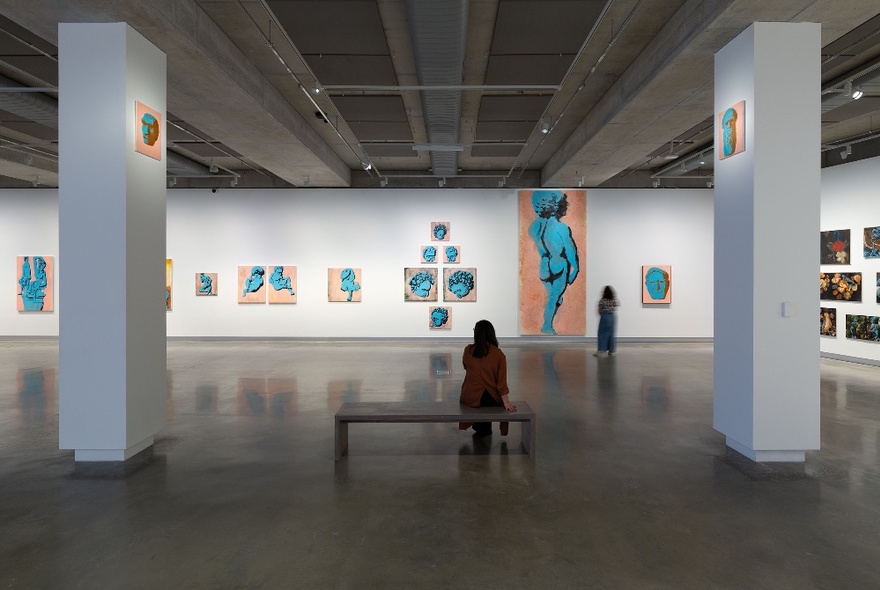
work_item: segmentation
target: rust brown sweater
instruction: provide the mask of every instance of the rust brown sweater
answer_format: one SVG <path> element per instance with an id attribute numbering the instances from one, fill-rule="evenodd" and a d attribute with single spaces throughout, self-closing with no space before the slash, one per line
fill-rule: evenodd
<path id="1" fill-rule="evenodd" d="M 466 372 L 465 378 L 461 388 L 460 403 L 478 408 L 483 391 L 487 391 L 500 405 L 502 401 L 501 396 L 509 394 L 507 379 L 506 357 L 502 351 L 494 345 L 490 345 L 488 353 L 485 357 L 477 358 L 472 355 L 473 343 L 464 349 L 462 361 Z"/>

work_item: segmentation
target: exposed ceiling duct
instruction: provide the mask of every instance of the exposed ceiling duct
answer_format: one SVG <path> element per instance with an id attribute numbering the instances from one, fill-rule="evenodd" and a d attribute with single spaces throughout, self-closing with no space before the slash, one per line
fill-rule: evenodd
<path id="1" fill-rule="evenodd" d="M 406 6 L 416 67 L 420 85 L 446 87 L 462 85 L 466 42 L 468 0 L 407 0 Z M 460 138 L 460 119 L 462 100 L 462 90 L 439 89 L 421 91 L 421 98 L 432 166 L 433 176 L 443 177 L 456 175 L 458 168 L 458 152 L 453 150 L 451 146 L 458 146 Z M 438 146 L 438 150 L 430 150 L 430 146 Z"/>
<path id="2" fill-rule="evenodd" d="M 38 92 L 7 92 L 0 92 L 0 109 L 18 116 L 54 129 L 58 129 L 58 101 L 54 98 Z M 26 87 L 8 78 L 0 76 L 0 85 L 4 88 Z"/>

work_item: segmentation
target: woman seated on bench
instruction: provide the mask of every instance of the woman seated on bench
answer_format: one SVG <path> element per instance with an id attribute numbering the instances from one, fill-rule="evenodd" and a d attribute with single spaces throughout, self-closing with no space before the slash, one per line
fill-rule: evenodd
<path id="1" fill-rule="evenodd" d="M 516 406 L 508 400 L 509 389 L 507 382 L 506 356 L 500 349 L 493 325 L 487 320 L 479 320 L 474 327 L 474 342 L 465 348 L 462 361 L 466 372 L 460 395 L 460 403 L 471 407 L 504 406 L 509 412 L 516 412 Z M 478 422 L 476 423 L 460 423 L 459 427 L 462 431 L 473 426 L 476 435 L 483 436 L 492 434 L 492 422 Z M 501 435 L 507 435 L 508 422 L 501 422 Z"/>

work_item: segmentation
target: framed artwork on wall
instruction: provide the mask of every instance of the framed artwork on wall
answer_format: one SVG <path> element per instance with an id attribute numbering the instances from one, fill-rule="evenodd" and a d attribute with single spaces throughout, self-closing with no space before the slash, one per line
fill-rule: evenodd
<path id="1" fill-rule="evenodd" d="M 296 303 L 296 266 L 275 265 L 267 268 L 271 268 L 267 288 L 266 286 L 268 303 L 273 304 L 292 304 Z"/>
<path id="2" fill-rule="evenodd" d="M 254 265 L 252 266 L 238 266 L 238 291 L 237 295 L 238 303 L 244 304 L 259 303 L 265 303 L 266 299 L 265 276 L 265 266 Z"/>
<path id="3" fill-rule="evenodd" d="M 195 273 L 195 296 L 216 296 L 218 292 L 218 277 L 217 273 L 203 273 Z"/>
<path id="4" fill-rule="evenodd" d="M 820 307 L 819 314 L 820 335 L 827 336 L 836 337 L 836 308 Z"/>
<path id="5" fill-rule="evenodd" d="M 820 241 L 820 264 L 836 264 L 841 265 L 850 264 L 850 229 L 844 229 L 842 230 L 833 230 L 821 232 Z"/>
<path id="6" fill-rule="evenodd" d="M 450 237 L 450 222 L 431 222 L 431 239 L 434 241 L 449 241 Z"/>
<path id="7" fill-rule="evenodd" d="M 17 256 L 16 261 L 17 274 L 16 309 L 20 312 L 52 312 L 54 308 L 54 258 L 50 256 Z"/>
<path id="8" fill-rule="evenodd" d="M 461 255 L 461 251 L 460 246 L 456 245 L 448 245 L 443 248 L 444 263 L 451 264 L 456 264 L 460 263 Z"/>
<path id="9" fill-rule="evenodd" d="M 832 300 L 860 302 L 862 300 L 861 291 L 861 286 L 862 278 L 861 273 L 820 273 L 820 281 L 819 283 L 821 300 Z"/>
<path id="10" fill-rule="evenodd" d="M 429 328 L 433 330 L 452 329 L 451 316 L 451 307 L 433 306 L 429 308 Z"/>
<path id="11" fill-rule="evenodd" d="M 344 268 L 332 268 L 328 269 L 328 301 L 335 302 L 360 302 L 362 299 L 361 282 L 362 278 L 362 273 L 360 268 L 346 267 Z"/>
<path id="12" fill-rule="evenodd" d="M 557 190 L 525 190 L 518 193 L 519 231 L 519 277 L 520 333 L 524 335 L 584 335 L 586 330 L 586 216 L 587 194 L 585 190 Z"/>
<path id="13" fill-rule="evenodd" d="M 880 317 L 876 316 L 872 316 L 851 314 L 846 314 L 845 318 L 846 322 L 846 338 L 870 341 L 876 342 L 880 342 Z"/>
<path id="14" fill-rule="evenodd" d="M 420 253 L 421 259 L 421 263 L 426 264 L 433 264 L 437 263 L 438 259 L 438 250 L 436 246 L 430 245 L 426 245 L 421 247 Z"/>
<path id="15" fill-rule="evenodd" d="M 171 311 L 173 307 L 173 263 L 172 259 L 166 259 L 165 266 L 165 299 L 166 311 Z"/>
<path id="16" fill-rule="evenodd" d="M 463 268 L 459 269 L 449 268 L 443 268 L 444 280 L 444 301 L 449 302 L 455 301 L 466 302 L 473 302 L 477 300 L 477 276 L 475 268 Z"/>
<path id="17" fill-rule="evenodd" d="M 719 137 L 716 145 L 723 146 L 719 153 L 719 160 L 723 160 L 727 158 L 745 151 L 745 101 L 741 101 L 718 114 L 719 130 Z"/>
<path id="18" fill-rule="evenodd" d="M 135 123 L 136 127 L 135 138 L 135 151 L 154 159 L 161 161 L 162 157 L 162 142 L 160 137 L 162 126 L 162 114 L 139 101 L 136 101 L 136 116 Z"/>
<path id="19" fill-rule="evenodd" d="M 404 268 L 404 301 L 437 301 L 438 297 L 437 280 L 437 268 Z"/>
<path id="20" fill-rule="evenodd" d="M 864 258 L 880 258 L 880 227 L 876 226 L 864 228 L 863 241 L 863 252 Z"/>
<path id="21" fill-rule="evenodd" d="M 671 303 L 671 265 L 647 265 L 642 267 L 642 304 L 664 304 Z"/>

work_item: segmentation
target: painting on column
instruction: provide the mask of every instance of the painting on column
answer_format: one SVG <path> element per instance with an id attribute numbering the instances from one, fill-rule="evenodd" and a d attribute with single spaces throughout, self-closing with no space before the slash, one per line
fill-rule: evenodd
<path id="1" fill-rule="evenodd" d="M 450 222 L 431 222 L 431 239 L 435 241 L 449 241 L 450 237 Z"/>
<path id="2" fill-rule="evenodd" d="M 429 328 L 433 330 L 450 329 L 452 328 L 451 317 L 451 307 L 433 306 L 429 310 Z"/>
<path id="3" fill-rule="evenodd" d="M 460 246 L 456 245 L 449 245 L 444 248 L 444 263 L 451 264 L 459 264 L 461 257 L 461 250 Z"/>
<path id="4" fill-rule="evenodd" d="M 218 273 L 195 273 L 195 296 L 216 296 L 218 292 Z"/>
<path id="5" fill-rule="evenodd" d="M 719 160 L 722 160 L 745 151 L 745 101 L 741 101 L 718 114 L 719 130 L 720 137 L 717 145 L 723 146 L 719 154 Z"/>
<path id="6" fill-rule="evenodd" d="M 863 249 L 864 258 L 880 258 L 880 227 L 875 226 L 864 228 Z"/>
<path id="7" fill-rule="evenodd" d="M 238 266 L 238 289 L 237 298 L 239 304 L 266 303 L 265 267 L 257 265 Z"/>
<path id="8" fill-rule="evenodd" d="M 820 331 L 820 335 L 836 337 L 836 308 L 832 308 L 820 307 L 819 319 Z"/>
<path id="9" fill-rule="evenodd" d="M 438 254 L 437 247 L 432 245 L 426 245 L 421 247 L 421 263 L 426 264 L 433 264 L 437 263 L 438 259 Z"/>
<path id="10" fill-rule="evenodd" d="M 19 312 L 50 312 L 54 310 L 54 258 L 50 256 L 17 256 L 17 272 L 16 276 L 17 284 L 16 306 Z"/>
<path id="11" fill-rule="evenodd" d="M 587 194 L 585 190 L 527 190 L 519 192 L 519 275 L 520 333 L 524 335 L 584 335 L 586 331 L 586 224 Z"/>
<path id="12" fill-rule="evenodd" d="M 362 273 L 360 268 L 348 267 L 343 268 L 332 268 L 328 269 L 328 301 L 335 302 L 360 302 L 362 299 L 361 283 L 362 279 Z"/>
<path id="13" fill-rule="evenodd" d="M 477 274 L 475 268 L 464 268 L 460 269 L 448 268 L 443 268 L 444 280 L 444 301 L 449 302 L 455 301 L 466 302 L 475 302 L 477 299 Z"/>
<path id="14" fill-rule="evenodd" d="M 672 275 L 671 266 L 667 265 L 647 265 L 642 267 L 642 304 L 662 304 L 671 303 L 671 279 Z"/>
<path id="15" fill-rule="evenodd" d="M 850 229 L 837 230 L 823 231 L 820 234 L 820 264 L 832 264 L 845 265 L 850 264 Z"/>
<path id="16" fill-rule="evenodd" d="M 873 316 L 850 314 L 846 314 L 846 330 L 845 334 L 847 339 L 856 339 L 876 342 L 880 342 L 880 318 Z"/>
<path id="17" fill-rule="evenodd" d="M 172 259 L 166 259 L 165 266 L 165 299 L 166 311 L 172 310 L 173 306 L 173 263 Z"/>
<path id="18" fill-rule="evenodd" d="M 404 268 L 404 301 L 437 301 L 438 297 L 437 280 L 437 269 L 433 268 Z"/>
<path id="19" fill-rule="evenodd" d="M 135 148 L 136 152 L 143 154 L 153 159 L 161 161 L 162 157 L 162 142 L 161 138 L 162 122 L 162 114 L 139 101 L 136 101 L 135 138 L 136 143 Z"/>
<path id="20" fill-rule="evenodd" d="M 860 302 L 862 300 L 861 291 L 861 286 L 862 278 L 861 273 L 820 273 L 820 300 L 835 300 Z"/>
<path id="21" fill-rule="evenodd" d="M 295 304 L 297 300 L 296 297 L 296 266 L 275 265 L 268 267 L 272 269 L 268 281 L 267 289 L 268 301 L 269 304 Z"/>

